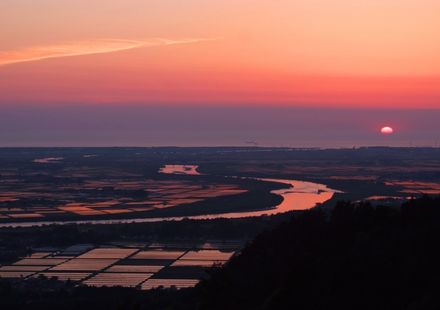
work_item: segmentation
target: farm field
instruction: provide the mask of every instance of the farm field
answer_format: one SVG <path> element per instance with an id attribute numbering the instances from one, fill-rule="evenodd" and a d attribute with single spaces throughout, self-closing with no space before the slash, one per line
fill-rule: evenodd
<path id="1" fill-rule="evenodd" d="M 210 242 L 201 245 L 181 246 L 177 248 L 172 244 L 151 244 L 140 247 L 136 244 L 132 247 L 120 247 L 105 245 L 96 247 L 85 244 L 74 245 L 66 248 L 61 248 L 51 252 L 43 251 L 37 251 L 8 265 L 0 266 L 0 278 L 14 279 L 25 281 L 34 278 L 40 278 L 55 279 L 61 281 L 71 281 L 81 285 L 97 287 L 108 287 L 117 286 L 137 288 L 145 290 L 158 287 L 174 287 L 179 288 L 195 286 L 200 280 L 209 276 L 206 272 L 207 268 L 224 265 L 241 247 L 241 242 Z M 219 249 L 213 249 L 217 245 Z"/>

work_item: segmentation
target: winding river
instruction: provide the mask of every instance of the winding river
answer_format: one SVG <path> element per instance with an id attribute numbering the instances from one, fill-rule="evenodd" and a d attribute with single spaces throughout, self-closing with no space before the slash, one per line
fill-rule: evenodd
<path id="1" fill-rule="evenodd" d="M 262 178 L 256 178 L 257 180 L 287 184 L 291 186 L 290 188 L 270 191 L 283 197 L 283 201 L 274 208 L 270 209 L 255 211 L 212 214 L 193 216 L 171 217 L 142 218 L 126 219 L 96 220 L 55 221 L 22 222 L 14 223 L 1 223 L 0 228 L 7 227 L 28 227 L 50 225 L 55 224 L 59 225 L 76 224 L 110 224 L 139 223 L 169 221 L 177 221 L 185 219 L 197 219 L 201 220 L 208 219 L 253 217 L 267 215 L 273 215 L 295 210 L 305 210 L 313 208 L 318 204 L 331 199 L 333 195 L 339 191 L 329 188 L 323 184 L 295 180 Z M 191 175 L 196 176 L 201 174 L 197 171 L 198 165 L 166 165 L 158 171 L 165 174 Z"/>

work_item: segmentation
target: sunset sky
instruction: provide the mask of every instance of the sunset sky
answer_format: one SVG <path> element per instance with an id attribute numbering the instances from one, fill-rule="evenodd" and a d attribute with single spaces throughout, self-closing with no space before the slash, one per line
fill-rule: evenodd
<path id="1" fill-rule="evenodd" d="M 32 131 L 1 125 L 4 135 L 0 145 L 25 144 L 58 144 L 42 134 L 33 138 L 28 133 L 41 130 L 31 111 L 38 109 L 60 116 L 72 111 L 90 108 L 92 114 L 110 107 L 125 110 L 128 124 L 139 108 L 148 115 L 148 107 L 166 122 L 172 112 L 186 107 L 208 109 L 243 109 L 263 111 L 310 109 L 317 111 L 345 109 L 354 115 L 360 110 L 396 110 L 417 109 L 433 116 L 440 108 L 440 0 L 372 0 L 364 1 L 342 0 L 188 0 L 184 1 L 170 0 L 1 0 L 0 5 L 0 110 L 0 123 L 10 113 L 26 120 Z M 368 128 L 352 128 L 348 130 L 376 130 L 377 126 L 393 124 L 409 132 L 414 125 L 414 132 L 421 129 L 407 118 L 402 119 L 391 113 L 389 118 L 376 117 L 372 114 Z M 432 132 L 420 133 L 428 144 L 436 143 L 438 128 L 431 128 Z M 240 138 L 229 143 L 237 144 L 249 136 L 237 128 Z M 166 144 L 174 141 L 155 142 L 147 139 L 144 144 Z M 164 107 L 168 107 L 166 114 L 160 114 Z M 67 129 L 59 123 L 59 131 Z M 74 144 L 79 142 L 72 140 L 64 144 Z M 406 142 L 414 138 L 402 137 Z M 228 143 L 219 139 L 218 144 Z"/>

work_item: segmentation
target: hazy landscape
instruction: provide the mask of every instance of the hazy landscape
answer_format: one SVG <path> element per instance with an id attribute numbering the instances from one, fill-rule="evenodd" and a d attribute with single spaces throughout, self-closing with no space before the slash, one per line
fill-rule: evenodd
<path id="1" fill-rule="evenodd" d="M 369 221 L 364 216 L 385 217 L 389 222 L 402 205 L 415 204 L 426 195 L 440 195 L 439 150 L 435 148 L 390 148 L 386 147 L 343 149 L 233 148 L 26 148 L 1 150 L 0 255 L 0 275 L 3 294 L 9 295 L 1 303 L 12 308 L 29 304 L 37 308 L 71 302 L 90 303 L 89 296 L 101 300 L 107 293 L 94 290 L 114 287 L 118 305 L 129 299 L 136 305 L 149 308 L 174 307 L 178 309 L 190 309 L 202 300 L 206 309 L 222 308 L 210 294 L 228 294 L 230 288 L 223 287 L 235 272 L 245 275 L 252 270 L 253 263 L 244 268 L 239 262 L 257 258 L 251 251 L 261 251 L 264 238 L 272 238 L 274 247 L 281 245 L 285 252 L 278 254 L 287 259 L 293 249 L 285 243 L 289 235 L 277 236 L 279 229 L 294 229 L 309 217 L 319 222 L 320 214 L 333 217 L 347 208 L 359 209 L 360 221 Z M 251 283 L 257 284 L 260 280 L 247 275 L 249 281 L 240 291 L 254 294 Z M 250 306 L 241 296 L 235 305 L 230 298 L 227 307 Z M 231 267 L 220 268 L 232 258 Z M 51 296 L 62 293 L 57 302 Z M 235 280 L 227 286 L 240 285 Z M 106 301 L 99 307 L 110 307 Z M 316 224 L 302 228 L 311 230 Z M 265 267 L 267 272 L 277 267 Z M 369 215 L 374 209 L 377 215 Z"/>
<path id="2" fill-rule="evenodd" d="M 0 10 L 0 309 L 11 310 L 334 310 L 439 310 L 440 304 L 440 122 L 440 1 L 436 0 L 276 0 L 91 0 L 2 0 Z"/>

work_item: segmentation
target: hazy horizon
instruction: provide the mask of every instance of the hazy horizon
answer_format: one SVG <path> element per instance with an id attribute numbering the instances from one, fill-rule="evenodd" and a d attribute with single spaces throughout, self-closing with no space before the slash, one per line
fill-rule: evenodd
<path id="1" fill-rule="evenodd" d="M 254 107 L 240 106 L 233 107 L 217 106 L 187 106 L 97 105 L 43 106 L 21 105 L 23 106 L 3 105 L 0 109 L 0 146 L 5 147 L 23 146 L 36 147 L 77 146 L 81 147 L 106 146 L 248 146 L 253 145 L 275 147 L 340 147 L 375 146 L 439 146 L 440 118 L 440 110 L 409 109 L 326 108 L 272 107 L 258 106 Z M 387 136 L 380 134 L 380 128 L 387 125 L 392 126 L 395 130 L 395 134 Z"/>

